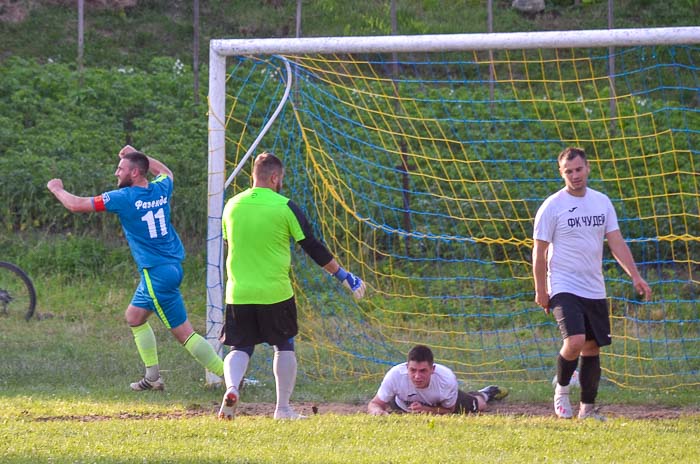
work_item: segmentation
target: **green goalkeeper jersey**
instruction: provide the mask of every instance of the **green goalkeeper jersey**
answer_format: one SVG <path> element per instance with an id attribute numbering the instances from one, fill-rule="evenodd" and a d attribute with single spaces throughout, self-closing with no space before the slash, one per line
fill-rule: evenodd
<path id="1" fill-rule="evenodd" d="M 227 243 L 228 251 L 226 262 L 227 278 L 225 300 L 227 304 L 273 304 L 292 298 L 293 292 L 290 278 L 291 258 L 291 241 L 300 242 L 307 238 L 304 229 L 308 229 L 308 223 L 302 213 L 290 200 L 271 189 L 254 187 L 236 195 L 227 202 L 223 210 L 222 223 L 223 236 Z"/>

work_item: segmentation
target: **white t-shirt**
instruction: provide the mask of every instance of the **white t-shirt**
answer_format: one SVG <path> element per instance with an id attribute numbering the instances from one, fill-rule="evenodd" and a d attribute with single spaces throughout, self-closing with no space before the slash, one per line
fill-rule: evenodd
<path id="1" fill-rule="evenodd" d="M 577 197 L 570 194 L 564 188 L 546 199 L 537 211 L 534 224 L 534 239 L 548 242 L 548 263 L 547 282 L 550 297 L 559 293 L 566 292 L 590 299 L 602 299 L 606 297 L 605 284 L 602 271 L 602 260 L 605 234 L 619 229 L 616 213 L 610 199 L 602 193 L 587 187 L 584 197 Z"/>
<path id="2" fill-rule="evenodd" d="M 456 405 L 458 390 L 457 378 L 452 370 L 441 364 L 434 364 L 435 368 L 427 388 L 419 389 L 414 386 L 408 375 L 407 363 L 405 362 L 390 369 L 386 374 L 376 395 L 382 402 L 389 403 L 393 398 L 399 407 L 405 411 L 409 411 L 410 403 L 419 402 L 426 406 L 450 408 Z"/>

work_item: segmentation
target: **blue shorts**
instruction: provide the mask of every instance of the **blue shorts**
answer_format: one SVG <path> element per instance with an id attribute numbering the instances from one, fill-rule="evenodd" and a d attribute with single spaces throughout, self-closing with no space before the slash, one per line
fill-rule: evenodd
<path id="1" fill-rule="evenodd" d="M 141 270 L 141 280 L 131 300 L 131 305 L 155 312 L 166 328 L 171 329 L 183 324 L 187 319 L 185 304 L 179 289 L 183 276 L 183 271 L 180 264 L 168 264 Z"/>

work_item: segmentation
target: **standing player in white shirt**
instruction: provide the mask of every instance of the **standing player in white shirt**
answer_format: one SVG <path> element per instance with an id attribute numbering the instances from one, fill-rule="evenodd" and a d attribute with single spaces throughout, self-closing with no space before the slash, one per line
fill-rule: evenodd
<path id="1" fill-rule="evenodd" d="M 395 366 L 387 372 L 376 395 L 368 404 L 368 413 L 372 415 L 385 415 L 391 412 L 422 413 L 439 415 L 457 413 L 457 414 L 474 413 L 485 410 L 488 402 L 505 398 L 509 392 L 505 389 L 492 385 L 475 392 L 466 393 L 458 389 L 457 379 L 452 370 L 443 365 L 434 363 L 433 354 L 429 347 L 422 345 L 417 345 L 409 351 L 407 362 Z"/>
<path id="2" fill-rule="evenodd" d="M 563 339 L 563 344 L 557 358 L 557 384 L 555 388 L 554 407 L 556 415 L 561 418 L 571 418 L 573 413 L 569 398 L 569 384 L 573 373 L 579 366 L 579 380 L 581 387 L 581 401 L 578 418 L 595 417 L 594 406 L 601 374 L 599 348 L 611 344 L 611 331 L 605 285 L 602 269 L 603 245 L 606 238 L 613 256 L 631 278 L 635 290 L 646 299 L 650 298 L 651 290 L 646 281 L 640 276 L 629 248 L 625 242 L 619 229 L 616 213 L 610 199 L 604 194 L 587 187 L 587 183 L 590 167 L 583 149 L 570 147 L 562 151 L 558 157 L 559 170 L 566 186 L 546 199 L 537 212 L 534 224 L 533 270 L 535 285 L 535 301 L 547 314 L 554 313 Z"/>

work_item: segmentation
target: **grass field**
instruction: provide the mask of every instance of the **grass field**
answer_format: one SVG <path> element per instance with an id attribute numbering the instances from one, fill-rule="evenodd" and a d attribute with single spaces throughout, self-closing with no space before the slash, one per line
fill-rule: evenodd
<path id="1" fill-rule="evenodd" d="M 121 314 L 130 294 L 128 278 L 109 285 L 107 279 L 61 283 L 56 279 L 38 278 L 39 318 L 26 323 L 20 316 L 0 318 L 2 354 L 0 368 L 0 462 L 245 462 L 249 463 L 306 462 L 396 462 L 695 462 L 700 452 L 700 417 L 697 413 L 697 391 L 636 392 L 604 386 L 600 395 L 605 404 L 620 402 L 654 410 L 661 405 L 675 407 L 673 418 L 640 419 L 623 415 L 613 416 L 606 422 L 559 421 L 548 415 L 512 414 L 521 405 L 548 403 L 551 389 L 546 378 L 541 385 L 513 386 L 504 413 L 491 413 L 476 417 L 391 416 L 377 419 L 359 412 L 377 387 L 368 383 L 316 383 L 301 375 L 293 400 L 319 404 L 320 413 L 304 421 L 281 423 L 271 419 L 270 414 L 242 415 L 232 422 L 221 422 L 214 418 L 223 390 L 204 387 L 202 370 L 155 320 L 167 391 L 136 394 L 128 391 L 128 384 L 141 374 L 140 362 Z M 243 391 L 241 410 L 252 403 L 267 404 L 274 401 L 274 385 L 269 377 Z M 194 286 L 183 288 L 195 326 L 202 329 L 202 302 Z M 257 371 L 268 372 L 266 348 L 256 350 Z M 350 406 L 342 415 L 324 404 L 343 401 Z"/>
<path id="2" fill-rule="evenodd" d="M 554 419 L 498 416 L 429 418 L 424 416 L 393 416 L 385 417 L 323 415 L 303 421 L 279 423 L 268 418 L 242 417 L 230 423 L 221 423 L 208 416 L 168 418 L 156 417 L 119 417 L 120 411 L 135 407 L 129 403 L 66 403 L 60 400 L 47 400 L 50 413 L 42 415 L 37 406 L 37 398 L 19 397 L 13 407 L 3 398 L 2 438 L 4 449 L 0 457 L 5 462 L 153 462 L 328 463 L 521 462 L 525 463 L 538 462 L 696 462 L 700 443 L 698 436 L 700 424 L 696 418 L 657 421 L 561 422 Z M 112 416 L 103 420 L 78 420 L 53 413 L 80 408 L 101 408 Z M 148 410 L 155 412 L 164 408 L 151 406 Z"/>

